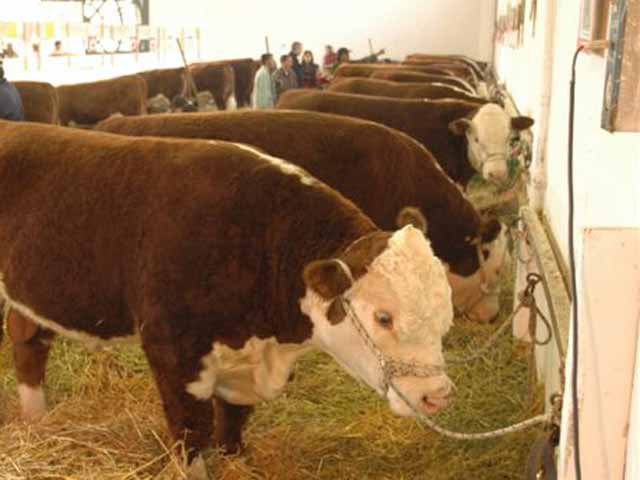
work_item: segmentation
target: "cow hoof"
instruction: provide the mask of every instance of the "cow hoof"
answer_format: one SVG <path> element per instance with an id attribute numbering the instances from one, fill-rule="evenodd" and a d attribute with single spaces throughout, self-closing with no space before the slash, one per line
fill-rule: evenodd
<path id="1" fill-rule="evenodd" d="M 187 480 L 212 480 L 209 474 L 204 460 L 202 456 L 198 455 L 190 464 L 187 470 Z"/>

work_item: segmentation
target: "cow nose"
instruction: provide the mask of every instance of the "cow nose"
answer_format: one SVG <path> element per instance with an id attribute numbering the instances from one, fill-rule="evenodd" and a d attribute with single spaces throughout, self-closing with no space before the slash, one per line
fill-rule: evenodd
<path id="1" fill-rule="evenodd" d="M 421 410 L 425 413 L 429 415 L 433 414 L 446 407 L 452 402 L 452 388 L 449 386 L 444 386 L 437 390 L 424 395 L 421 400 Z"/>

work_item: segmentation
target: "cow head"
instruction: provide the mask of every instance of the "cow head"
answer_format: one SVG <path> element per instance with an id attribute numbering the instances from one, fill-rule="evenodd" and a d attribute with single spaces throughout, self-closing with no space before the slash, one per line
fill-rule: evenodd
<path id="1" fill-rule="evenodd" d="M 442 339 L 452 324 L 453 311 L 451 301 L 451 292 L 443 265 L 434 255 L 429 242 L 419 229 L 409 225 L 392 234 L 380 232 L 361 238 L 346 249 L 339 257 L 312 262 L 306 266 L 304 273 L 306 295 L 301 301 L 302 310 L 310 317 L 314 325 L 313 340 L 316 345 L 334 357 L 341 366 L 353 376 L 365 382 L 388 400 L 391 408 L 396 414 L 408 416 L 415 412 L 399 396 L 390 383 L 403 393 L 416 410 L 430 415 L 447 404 L 452 385 L 444 370 Z M 401 368 L 390 371 L 381 365 L 385 363 L 416 368 Z"/>
<path id="2" fill-rule="evenodd" d="M 505 183 L 509 178 L 508 161 L 511 154 L 512 141 L 517 136 L 519 131 L 529 128 L 534 122 L 531 118 L 522 116 L 510 117 L 504 109 L 494 104 L 485 104 L 468 117 L 457 119 L 449 124 L 450 131 L 457 135 L 465 135 L 467 140 L 467 153 L 470 164 L 487 180 L 496 183 Z"/>
<path id="3" fill-rule="evenodd" d="M 495 220 L 482 223 L 478 236 L 465 239 L 466 246 L 462 262 L 450 265 L 447 274 L 452 290 L 453 305 L 457 313 L 475 321 L 487 322 L 493 319 L 499 311 L 499 302 L 501 273 L 510 260 L 507 248 L 506 233 L 506 227 Z"/>

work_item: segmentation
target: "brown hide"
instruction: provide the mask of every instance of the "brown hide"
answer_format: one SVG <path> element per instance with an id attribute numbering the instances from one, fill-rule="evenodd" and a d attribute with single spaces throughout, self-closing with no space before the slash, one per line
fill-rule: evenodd
<path id="1" fill-rule="evenodd" d="M 424 145 L 435 157 L 438 162 L 451 179 L 465 186 L 476 172 L 469 163 L 467 156 L 466 140 L 465 136 L 455 135 L 449 131 L 449 123 L 471 114 L 479 108 L 479 103 L 456 100 L 434 100 L 402 99 L 378 97 L 363 95 L 301 90 L 293 90 L 284 93 L 278 100 L 277 108 L 314 111 L 344 115 L 374 121 L 406 133 Z"/>
<path id="2" fill-rule="evenodd" d="M 461 55 L 442 55 L 420 54 L 412 54 L 405 57 L 405 62 L 408 62 L 412 64 L 419 64 L 426 65 L 442 63 L 454 63 L 463 64 L 473 69 L 476 74 L 480 79 L 484 78 L 484 73 L 483 69 L 487 66 L 486 62 L 480 62 L 472 58 Z"/>
<path id="3" fill-rule="evenodd" d="M 470 86 L 469 84 L 460 79 L 453 76 L 445 75 L 433 75 L 403 70 L 389 69 L 374 72 L 369 78 L 374 79 L 385 80 L 403 83 L 440 83 L 453 86 L 464 90 L 475 96 L 476 93 Z"/>
<path id="4" fill-rule="evenodd" d="M 470 66 L 463 63 L 457 63 L 453 62 L 447 63 L 429 63 L 425 64 L 418 61 L 413 61 L 404 61 L 402 64 L 410 67 L 414 69 L 418 67 L 423 68 L 436 68 L 446 70 L 452 75 L 462 79 L 475 85 L 477 76 Z"/>
<path id="5" fill-rule="evenodd" d="M 332 82 L 329 86 L 327 90 L 336 92 L 360 94 L 385 97 L 413 99 L 418 98 L 427 98 L 431 99 L 452 98 L 461 99 L 469 101 L 477 101 L 486 102 L 479 97 L 474 96 L 465 91 L 444 84 L 426 83 L 404 83 L 368 78 L 343 78 L 338 81 Z"/>
<path id="6" fill-rule="evenodd" d="M 193 64 L 189 66 L 198 90 L 199 91 L 209 91 L 213 95 L 216 105 L 219 110 L 226 110 L 229 98 L 234 94 L 235 86 L 235 76 L 233 68 L 224 62 L 209 62 Z"/>
<path id="7" fill-rule="evenodd" d="M 154 115 L 135 118 L 112 118 L 95 127 L 100 130 L 129 135 L 174 136 L 186 138 L 218 139 L 249 144 L 300 166 L 353 201 L 384 230 L 395 229 L 397 215 L 405 206 L 417 206 L 425 215 L 429 224 L 429 234 L 436 254 L 450 264 L 453 270 L 466 274 L 478 268 L 476 250 L 465 239 L 477 237 L 481 232 L 481 221 L 475 209 L 436 164 L 433 158 L 421 145 L 402 133 L 378 124 L 357 119 L 311 112 L 283 111 L 244 111 L 201 114 Z"/>
<path id="8" fill-rule="evenodd" d="M 96 82 L 58 86 L 57 90 L 59 101 L 59 114 L 61 124 L 66 126 L 71 121 L 80 124 L 87 125 L 94 124 L 116 113 L 124 115 L 140 115 L 146 113 L 147 87 L 145 80 L 139 75 L 130 75 Z"/>
<path id="9" fill-rule="evenodd" d="M 42 125 L 0 121 L 0 263 L 8 297 L 63 327 L 108 339 L 138 333 L 160 391 L 169 426 L 175 440 L 184 440 L 190 458 L 212 442 L 213 404 L 185 393 L 185 385 L 198 378 L 203 356 L 209 353 L 214 341 L 239 349 L 249 337 L 274 337 L 281 343 L 299 343 L 311 336 L 312 324 L 300 311 L 299 302 L 305 291 L 302 276 L 305 266 L 313 261 L 342 255 L 356 240 L 378 232 L 371 220 L 346 199 L 322 183 L 303 184 L 298 176 L 285 174 L 272 162 L 232 144 L 221 142 L 128 137 Z"/>
<path id="10" fill-rule="evenodd" d="M 425 74 L 440 75 L 451 75 L 451 73 L 444 69 L 425 67 L 417 67 L 414 69 L 410 67 L 399 64 L 343 64 L 335 71 L 334 75 L 336 78 L 343 77 L 370 77 L 373 73 L 385 70 L 392 70 L 411 71 Z"/>
<path id="11" fill-rule="evenodd" d="M 13 82 L 19 92 L 22 100 L 26 120 L 32 122 L 55 124 L 59 124 L 58 105 L 58 96 L 55 88 L 50 83 L 26 81 Z"/>
<path id="12" fill-rule="evenodd" d="M 141 72 L 138 74 L 145 79 L 147 86 L 147 92 L 148 98 L 152 98 L 160 94 L 164 95 L 167 99 L 171 100 L 177 95 L 182 94 L 184 87 L 184 82 L 182 76 L 185 68 L 173 68 L 171 69 L 159 69 Z"/>
<path id="13" fill-rule="evenodd" d="M 250 58 L 243 59 L 225 60 L 222 63 L 226 63 L 232 67 L 234 71 L 235 83 L 235 96 L 238 108 L 247 107 L 251 107 L 251 101 L 254 85 L 254 79 L 257 68 L 256 67 L 256 62 Z"/>

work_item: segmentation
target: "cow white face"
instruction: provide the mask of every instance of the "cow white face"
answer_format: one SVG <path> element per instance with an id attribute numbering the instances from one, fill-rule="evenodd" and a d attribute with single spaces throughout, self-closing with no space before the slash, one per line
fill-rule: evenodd
<path id="1" fill-rule="evenodd" d="M 454 121 L 448 126 L 455 135 L 466 135 L 467 141 L 467 153 L 469 161 L 476 170 L 481 173 L 484 179 L 496 183 L 503 183 L 508 181 L 508 162 L 511 152 L 512 141 L 517 135 L 519 131 L 529 128 L 534 122 L 530 117 L 510 117 L 501 106 L 490 103 L 479 108 L 471 118 L 462 118 Z"/>
<path id="2" fill-rule="evenodd" d="M 480 251 L 485 259 L 482 266 L 470 276 L 463 276 L 449 271 L 447 275 L 453 292 L 453 304 L 456 311 L 462 313 L 469 319 L 481 322 L 487 322 L 493 319 L 499 312 L 499 302 L 501 273 L 509 261 L 505 229 L 503 225 L 500 233 L 494 241 L 482 244 Z"/>
<path id="3" fill-rule="evenodd" d="M 368 337 L 385 359 L 422 366 L 440 366 L 442 370 L 431 376 L 424 376 L 416 371 L 404 372 L 392 378 L 393 383 L 411 402 L 414 407 L 428 415 L 446 406 L 452 385 L 443 368 L 442 339 L 452 324 L 453 312 L 450 289 L 444 267 L 434 255 L 429 242 L 418 228 L 407 226 L 391 235 L 376 239 L 366 237 L 356 242 L 338 259 L 311 262 L 305 270 L 306 295 L 301 302 L 302 310 L 311 318 L 314 325 L 313 342 L 336 359 L 352 376 L 365 382 L 388 400 L 393 411 L 400 415 L 412 415 L 413 411 L 387 385 L 379 359 L 364 337 Z M 361 261 L 371 255 L 372 248 L 378 253 L 372 261 Z M 357 321 L 366 334 L 362 333 L 356 325 Z M 351 307 L 345 308 L 345 298 Z"/>

